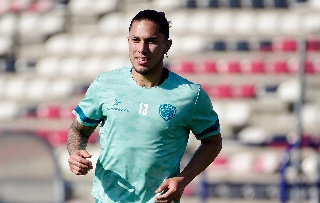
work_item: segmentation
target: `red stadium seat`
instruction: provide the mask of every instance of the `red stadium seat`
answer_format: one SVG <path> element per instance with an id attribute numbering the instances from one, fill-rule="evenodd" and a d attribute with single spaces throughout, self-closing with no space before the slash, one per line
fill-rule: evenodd
<path id="1" fill-rule="evenodd" d="M 68 129 L 59 129 L 61 130 L 54 131 L 49 135 L 48 140 L 51 145 L 57 147 L 55 146 L 65 145 L 67 143 L 67 139 Z"/>
<path id="2" fill-rule="evenodd" d="M 53 104 L 42 104 L 38 106 L 37 111 L 37 115 L 39 118 L 56 119 L 60 117 L 60 109 L 59 105 Z"/>
<path id="3" fill-rule="evenodd" d="M 199 72 L 204 73 L 217 73 L 217 66 L 215 61 L 213 60 L 206 60 L 202 62 L 199 67 Z"/>
<path id="4" fill-rule="evenodd" d="M 220 73 L 237 74 L 241 73 L 241 65 L 239 61 L 235 60 L 231 60 L 227 61 L 221 61 L 218 66 L 218 72 Z"/>
<path id="5" fill-rule="evenodd" d="M 306 44 L 306 50 L 312 52 L 316 52 L 320 51 L 320 39 L 307 39 Z"/>
<path id="6" fill-rule="evenodd" d="M 60 108 L 60 117 L 63 118 L 70 119 L 74 119 L 75 117 L 73 113 L 72 112 L 75 107 L 75 105 L 67 104 L 63 105 Z"/>
<path id="7" fill-rule="evenodd" d="M 273 74 L 287 74 L 289 73 L 289 69 L 287 61 L 283 60 L 274 60 L 276 61 L 272 61 L 269 67 L 268 71 Z"/>
<path id="8" fill-rule="evenodd" d="M 304 64 L 305 74 L 313 74 L 315 73 L 315 69 L 313 64 L 312 62 L 307 60 Z M 299 67 L 300 69 L 299 65 L 300 65 L 298 60 L 295 60 L 291 62 L 290 71 L 292 73 L 299 73 Z"/>
<path id="9" fill-rule="evenodd" d="M 208 86 L 203 86 L 203 88 L 207 93 L 209 97 L 216 98 L 224 99 L 227 98 L 231 98 L 233 96 L 232 93 L 232 87 L 230 85 L 226 84 L 218 84 L 220 85 Z"/>
<path id="10" fill-rule="evenodd" d="M 243 85 L 235 86 L 233 90 L 233 94 L 235 97 L 246 98 L 255 98 L 256 94 L 255 90 L 256 92 L 255 85 L 253 84 L 241 84 Z"/>
<path id="11" fill-rule="evenodd" d="M 293 52 L 297 51 L 297 44 L 296 40 L 288 38 L 289 39 L 285 39 L 277 40 L 274 45 L 274 50 L 278 51 L 289 52 Z"/>
<path id="12" fill-rule="evenodd" d="M 247 64 L 244 65 L 242 71 L 246 73 L 257 74 L 264 74 L 265 72 L 265 63 L 263 61 L 259 60 L 255 60 L 251 61 Z"/>
<path id="13" fill-rule="evenodd" d="M 195 65 L 193 61 L 185 60 L 187 61 L 181 61 L 176 64 L 175 64 L 171 67 L 170 68 L 173 72 L 185 74 L 194 73 L 195 71 Z"/>

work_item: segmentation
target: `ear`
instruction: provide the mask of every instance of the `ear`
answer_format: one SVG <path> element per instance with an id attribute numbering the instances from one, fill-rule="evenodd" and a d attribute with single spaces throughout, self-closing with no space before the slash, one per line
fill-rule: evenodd
<path id="1" fill-rule="evenodd" d="M 165 45 L 165 52 L 163 53 L 167 53 L 171 47 L 172 43 L 172 40 L 170 39 L 168 39 Z"/>

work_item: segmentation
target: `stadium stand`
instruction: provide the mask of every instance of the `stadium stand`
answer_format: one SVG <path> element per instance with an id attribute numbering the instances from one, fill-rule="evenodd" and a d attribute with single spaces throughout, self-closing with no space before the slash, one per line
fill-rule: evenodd
<path id="1" fill-rule="evenodd" d="M 64 173 L 65 178 L 74 183 L 76 194 L 89 203 L 90 177 L 80 181 L 71 177 L 66 164 L 67 155 L 64 148 L 68 126 L 74 117 L 71 111 L 81 98 L 92 81 L 99 73 L 130 65 L 127 55 L 127 36 L 129 22 L 134 12 L 148 7 L 163 10 L 172 22 L 171 37 L 173 41 L 173 47 L 165 61 L 170 70 L 180 73 L 196 83 L 200 83 L 211 98 L 215 109 L 220 115 L 224 145 L 222 153 L 210 166 L 206 171 L 206 180 L 212 187 L 208 193 L 208 199 L 258 203 L 263 201 L 279 202 L 280 194 L 276 186 L 279 182 L 282 157 L 290 143 L 291 134 L 296 131 L 297 122 L 295 104 L 300 97 L 299 74 L 300 65 L 304 65 L 305 77 L 304 101 L 301 110 L 305 146 L 301 166 L 307 178 L 314 181 L 316 164 L 317 151 L 309 149 L 314 145 L 319 149 L 320 139 L 319 117 L 320 91 L 320 5 L 319 0 L 150 0 L 133 1 L 98 0 L 94 3 L 88 0 L 0 0 L 0 132 L 11 131 L 27 131 L 45 139 L 55 148 L 60 158 L 59 163 Z M 200 197 L 201 177 L 188 188 L 185 195 L 191 197 Z M 89 146 L 98 156 L 99 139 L 97 130 L 90 139 Z M 303 38 L 306 42 L 306 58 L 301 64 L 300 53 L 300 43 Z M 191 137 L 187 151 L 193 149 L 199 143 Z"/>

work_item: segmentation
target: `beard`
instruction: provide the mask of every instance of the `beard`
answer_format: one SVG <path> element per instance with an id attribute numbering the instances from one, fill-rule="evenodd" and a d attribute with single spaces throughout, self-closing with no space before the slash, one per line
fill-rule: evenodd
<path id="1" fill-rule="evenodd" d="M 144 67 L 145 66 L 139 66 L 139 65 L 136 67 L 131 59 L 131 64 L 132 64 L 135 71 L 136 72 L 140 74 L 145 76 L 150 74 L 155 70 L 161 67 L 162 68 L 163 64 L 162 66 L 164 57 L 163 55 L 158 61 L 157 63 L 151 66 Z M 139 68 L 139 67 L 143 67 L 143 68 Z"/>

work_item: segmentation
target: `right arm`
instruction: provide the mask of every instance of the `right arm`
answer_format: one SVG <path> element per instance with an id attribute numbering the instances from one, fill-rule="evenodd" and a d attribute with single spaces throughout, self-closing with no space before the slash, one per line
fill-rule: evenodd
<path id="1" fill-rule="evenodd" d="M 88 160 L 87 159 L 87 158 L 91 158 L 91 156 L 86 150 L 88 140 L 90 136 L 94 131 L 96 127 L 97 126 L 85 126 L 81 124 L 76 120 L 78 119 L 74 119 L 68 131 L 67 145 L 67 149 L 70 155 L 68 160 L 69 166 L 71 171 L 77 175 L 84 175 L 88 173 L 93 167 L 92 166 L 92 162 Z"/>

